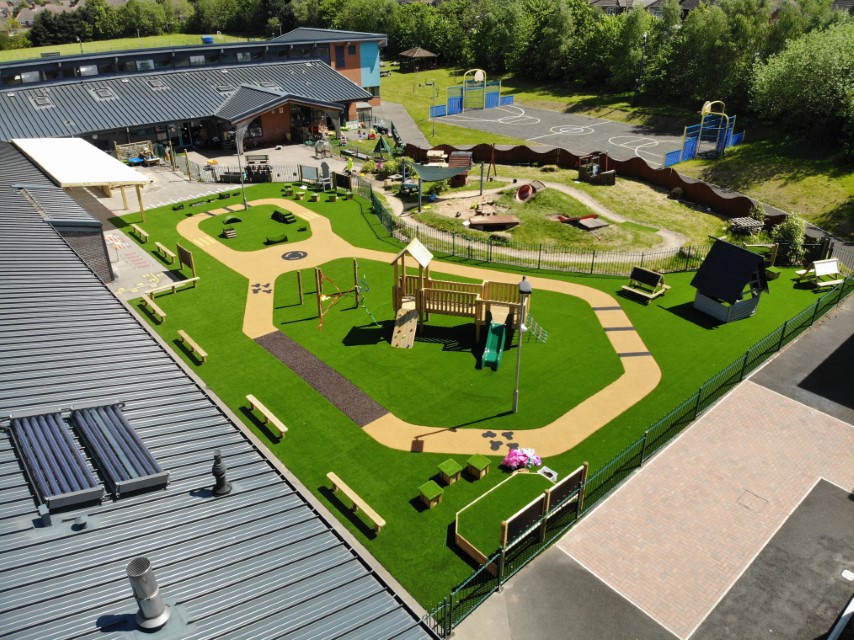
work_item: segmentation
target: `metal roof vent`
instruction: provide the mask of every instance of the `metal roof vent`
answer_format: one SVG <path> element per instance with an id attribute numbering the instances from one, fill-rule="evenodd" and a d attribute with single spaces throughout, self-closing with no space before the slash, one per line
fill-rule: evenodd
<path id="1" fill-rule="evenodd" d="M 232 489 L 231 483 L 227 481 L 226 474 L 227 468 L 222 459 L 221 451 L 218 449 L 214 451 L 214 462 L 212 470 L 215 480 L 215 485 L 212 492 L 217 496 L 227 495 Z"/>
<path id="2" fill-rule="evenodd" d="M 133 593 L 138 605 L 139 609 L 136 615 L 136 622 L 143 630 L 154 631 L 165 625 L 171 615 L 170 607 L 163 602 L 155 577 L 152 570 L 150 561 L 144 557 L 137 557 L 128 564 L 127 571 Z"/>

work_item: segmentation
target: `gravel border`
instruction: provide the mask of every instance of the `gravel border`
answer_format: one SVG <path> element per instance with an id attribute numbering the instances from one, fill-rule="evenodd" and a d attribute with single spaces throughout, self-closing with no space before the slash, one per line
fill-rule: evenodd
<path id="1" fill-rule="evenodd" d="M 299 376 L 361 428 L 390 412 L 371 398 L 347 379 L 287 336 L 279 332 L 273 332 L 255 339 L 256 342 Z"/>

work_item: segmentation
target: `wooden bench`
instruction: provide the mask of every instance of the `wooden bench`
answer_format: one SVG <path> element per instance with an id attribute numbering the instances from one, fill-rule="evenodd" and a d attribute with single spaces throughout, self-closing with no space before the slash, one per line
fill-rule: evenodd
<path id="1" fill-rule="evenodd" d="M 249 404 L 249 408 L 256 411 L 262 415 L 264 424 L 271 424 L 277 428 L 282 436 L 288 431 L 287 426 L 280 420 L 268 409 L 251 394 L 246 396 L 246 399 Z"/>
<path id="2" fill-rule="evenodd" d="M 657 297 L 664 294 L 671 286 L 664 284 L 664 278 L 662 274 L 636 266 L 634 266 L 630 275 L 630 281 L 628 285 L 623 285 L 621 289 L 640 296 L 645 299 L 645 304 Z"/>
<path id="3" fill-rule="evenodd" d="M 160 318 L 161 322 L 165 321 L 167 315 L 152 299 L 148 293 L 142 296 L 143 304 L 154 314 Z"/>
<path id="4" fill-rule="evenodd" d="M 143 243 L 147 242 L 149 238 L 149 234 L 135 223 L 130 224 L 131 230 L 139 239 Z"/>
<path id="5" fill-rule="evenodd" d="M 159 242 L 155 242 L 155 246 L 157 251 L 159 251 L 164 258 L 168 258 L 170 263 L 174 263 L 176 257 L 175 253 L 167 248 Z"/>
<path id="6" fill-rule="evenodd" d="M 269 164 L 269 155 L 265 154 L 246 154 L 246 160 L 247 164 Z"/>
<path id="7" fill-rule="evenodd" d="M 201 277 L 198 276 L 173 282 L 170 284 L 153 289 L 148 292 L 152 299 L 154 298 L 156 293 L 160 293 L 169 290 L 174 294 L 177 290 L 178 287 L 192 283 L 194 289 Z"/>
<path id="8" fill-rule="evenodd" d="M 195 352 L 203 363 L 206 362 L 207 354 L 196 342 L 192 340 L 184 330 L 179 330 L 178 332 L 179 339 L 184 345 L 190 349 L 191 353 Z"/>
<path id="9" fill-rule="evenodd" d="M 382 528 L 386 524 L 385 520 L 381 517 L 350 488 L 333 472 L 328 472 L 327 477 L 331 483 L 333 492 L 341 491 L 345 495 L 352 501 L 354 514 L 361 510 L 374 526 L 375 532 L 379 533 Z"/>
<path id="10" fill-rule="evenodd" d="M 839 277 L 840 273 L 839 264 L 837 258 L 832 258 L 828 259 L 815 261 L 810 265 L 808 269 L 796 271 L 798 282 L 807 281 L 812 282 L 816 288 L 833 287 L 841 283 L 845 280 Z"/>

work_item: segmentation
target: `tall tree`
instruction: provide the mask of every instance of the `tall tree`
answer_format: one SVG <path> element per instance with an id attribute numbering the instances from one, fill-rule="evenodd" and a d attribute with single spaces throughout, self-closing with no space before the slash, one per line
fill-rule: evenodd
<path id="1" fill-rule="evenodd" d="M 826 30 L 812 32 L 790 43 L 781 53 L 771 57 L 767 62 L 758 64 L 754 74 L 752 105 L 760 114 L 792 132 L 813 136 L 845 148 L 850 157 L 854 158 L 854 46 L 854 23 L 849 22 L 832 26 Z"/>

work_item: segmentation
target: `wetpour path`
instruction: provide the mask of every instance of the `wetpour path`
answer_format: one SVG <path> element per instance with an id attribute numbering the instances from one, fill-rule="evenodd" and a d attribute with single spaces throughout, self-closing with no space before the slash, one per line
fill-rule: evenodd
<path id="1" fill-rule="evenodd" d="M 257 343 L 293 371 L 342 412 L 362 428 L 389 413 L 387 410 L 339 373 L 281 332 L 274 332 L 254 339 Z"/>

